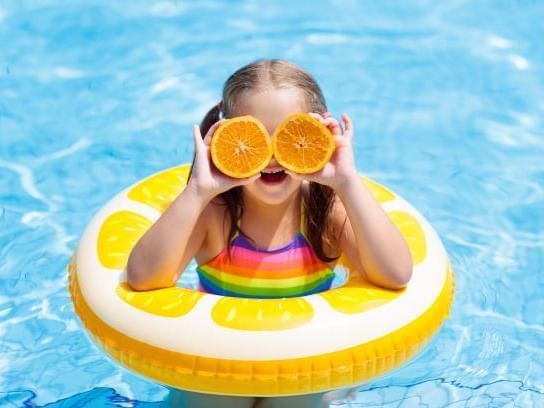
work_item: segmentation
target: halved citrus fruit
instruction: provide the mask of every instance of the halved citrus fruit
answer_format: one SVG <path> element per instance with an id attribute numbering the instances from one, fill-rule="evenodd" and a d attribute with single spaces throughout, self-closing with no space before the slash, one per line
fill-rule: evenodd
<path id="1" fill-rule="evenodd" d="M 296 113 L 289 116 L 278 125 L 272 137 L 272 143 L 274 156 L 279 164 L 289 170 L 299 173 L 307 174 L 314 173 L 323 168 L 330 159 L 335 149 L 335 141 L 331 133 L 327 127 L 320 123 L 320 121 L 305 113 Z"/>
<path id="2" fill-rule="evenodd" d="M 212 137 L 210 146 L 212 160 L 215 165 L 222 173 L 235 178 L 245 178 L 250 177 L 262 171 L 267 166 L 271 159 L 273 154 L 270 138 L 266 129 L 260 121 L 249 115 L 230 118 L 218 127 Z"/>

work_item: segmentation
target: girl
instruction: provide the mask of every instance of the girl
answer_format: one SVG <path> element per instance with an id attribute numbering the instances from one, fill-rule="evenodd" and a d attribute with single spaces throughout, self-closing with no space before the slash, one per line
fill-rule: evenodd
<path id="1" fill-rule="evenodd" d="M 351 143 L 354 130 L 348 114 L 342 114 L 342 126 L 328 114 L 322 93 L 314 78 L 294 64 L 281 60 L 259 60 L 240 69 L 228 78 L 224 86 L 222 100 L 207 113 L 200 126 L 193 126 L 195 153 L 191 174 L 187 186 L 139 241 L 131 253 L 127 267 L 128 284 L 135 290 L 148 290 L 173 286 L 190 261 L 196 259 L 201 290 L 229 296 L 271 297 L 270 289 L 221 283 L 217 270 L 233 272 L 245 260 L 240 254 L 249 250 L 261 261 L 274 254 L 286 269 L 299 269 L 303 280 L 305 272 L 309 283 L 294 287 L 282 287 L 275 297 L 300 296 L 329 289 L 332 279 L 332 272 L 319 279 L 311 279 L 312 271 L 332 271 L 339 256 L 344 253 L 357 271 L 374 284 L 393 289 L 400 289 L 406 285 L 412 274 L 412 260 L 404 239 L 357 175 Z M 234 179 L 221 174 L 211 162 L 209 144 L 217 127 L 227 118 L 249 114 L 259 119 L 271 134 L 284 117 L 297 112 L 309 112 L 331 131 L 336 141 L 336 149 L 331 159 L 322 170 L 310 175 L 295 174 L 282 168 L 273 158 L 264 171 L 250 178 Z M 214 396 L 196 393 L 171 392 L 171 403 L 185 403 L 189 407 L 250 407 L 259 408 L 282 407 L 317 407 L 323 401 L 323 393 L 293 397 L 260 398 Z M 312 259 L 308 260 L 296 255 L 300 248 L 308 248 Z"/>

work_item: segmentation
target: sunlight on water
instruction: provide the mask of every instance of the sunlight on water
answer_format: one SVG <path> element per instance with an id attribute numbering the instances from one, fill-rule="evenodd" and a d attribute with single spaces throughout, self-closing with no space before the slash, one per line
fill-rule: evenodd
<path id="1" fill-rule="evenodd" d="M 235 7 L 229 2 L 136 2 L 116 4 L 41 0 L 32 3 L 0 1 L 0 316 L 0 406 L 159 406 L 169 391 L 119 367 L 90 342 L 73 311 L 66 285 L 66 265 L 81 232 L 94 213 L 119 190 L 158 170 L 191 160 L 192 152 L 191 128 L 219 98 L 223 81 L 237 68 L 260 57 L 291 59 L 311 72 L 320 83 L 334 116 L 347 111 L 355 121 L 355 145 L 358 169 L 394 190 L 418 208 L 437 230 L 451 257 L 457 280 L 457 293 L 451 317 L 424 352 L 402 368 L 361 388 L 352 402 L 337 401 L 347 407 L 461 407 L 544 406 L 544 277 L 544 46 L 544 3 L 532 0 L 376 2 L 340 0 L 328 2 L 243 2 Z M 193 264 L 182 280 L 189 286 L 196 284 Z"/>

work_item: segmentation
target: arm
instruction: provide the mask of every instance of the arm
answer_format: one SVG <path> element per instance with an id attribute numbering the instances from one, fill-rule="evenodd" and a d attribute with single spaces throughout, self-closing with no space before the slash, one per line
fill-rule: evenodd
<path id="1" fill-rule="evenodd" d="M 396 227 L 357 175 L 342 185 L 335 190 L 343 204 L 347 218 L 340 240 L 340 246 L 357 269 L 363 273 L 369 281 L 384 287 L 399 289 L 405 286 L 412 276 L 412 258 L 406 242 Z"/>
<path id="2" fill-rule="evenodd" d="M 193 186 L 189 185 L 174 201 L 169 207 L 141 238 L 133 249 L 128 260 L 127 269 L 127 283 L 133 290 L 150 290 L 174 285 L 181 273 L 203 244 L 205 236 L 205 217 L 200 217 L 208 201 L 198 194 Z"/>
<path id="3" fill-rule="evenodd" d="M 398 230 L 381 207 L 361 181 L 356 169 L 351 144 L 353 129 L 351 121 L 346 114 L 342 115 L 345 132 L 334 118 L 317 114 L 311 114 L 329 128 L 336 142 L 335 152 L 323 169 L 313 174 L 299 175 L 289 172 L 293 176 L 326 185 L 334 189 L 343 204 L 335 203 L 333 215 L 334 229 L 342 231 L 339 240 L 339 246 L 356 268 L 372 282 L 381 286 L 397 289 L 404 287 L 411 278 L 412 270 L 412 260 L 407 244 Z"/>
<path id="4" fill-rule="evenodd" d="M 198 126 L 193 126 L 193 137 L 195 145 L 195 157 L 192 169 L 192 174 L 187 186 L 160 217 L 140 239 L 133 249 L 129 257 L 127 265 L 127 283 L 133 290 L 149 290 L 173 286 L 186 266 L 206 242 L 207 223 L 209 218 L 205 209 L 213 197 L 233 187 L 253 182 L 260 174 L 244 179 L 235 179 L 222 175 L 214 166 L 211 160 L 209 145 L 213 134 L 223 120 L 212 125 L 203 140 Z"/>

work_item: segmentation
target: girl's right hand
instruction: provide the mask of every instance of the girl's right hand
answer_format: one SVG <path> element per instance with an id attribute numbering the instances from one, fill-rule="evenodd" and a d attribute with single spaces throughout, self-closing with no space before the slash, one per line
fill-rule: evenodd
<path id="1" fill-rule="evenodd" d="M 195 159 L 190 180 L 188 186 L 192 187 L 198 195 L 208 200 L 234 187 L 245 185 L 257 180 L 260 176 L 260 173 L 248 178 L 239 179 L 230 177 L 223 174 L 216 168 L 211 159 L 210 142 L 215 131 L 226 119 L 221 120 L 212 125 L 203 140 L 198 124 L 193 125 L 193 136 L 195 147 Z"/>

